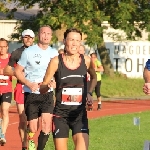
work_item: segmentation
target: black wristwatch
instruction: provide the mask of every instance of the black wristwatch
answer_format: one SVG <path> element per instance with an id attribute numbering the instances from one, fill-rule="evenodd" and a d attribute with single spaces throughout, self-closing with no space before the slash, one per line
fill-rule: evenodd
<path id="1" fill-rule="evenodd" d="M 92 92 L 88 92 L 88 95 L 89 93 L 92 97 Z"/>

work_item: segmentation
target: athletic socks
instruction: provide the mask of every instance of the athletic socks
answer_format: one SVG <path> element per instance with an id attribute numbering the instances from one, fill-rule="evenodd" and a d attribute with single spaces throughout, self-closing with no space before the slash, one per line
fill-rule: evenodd
<path id="1" fill-rule="evenodd" d="M 101 109 L 101 101 L 100 103 L 99 101 L 97 110 Z"/>
<path id="2" fill-rule="evenodd" d="M 38 145 L 37 150 L 44 150 L 44 149 L 46 145 L 47 140 L 48 142 L 49 134 L 47 134 L 41 131 L 39 136 L 38 139 Z"/>
<path id="3" fill-rule="evenodd" d="M 29 132 L 28 135 L 29 140 L 33 139 L 35 133 Z"/>
<path id="4" fill-rule="evenodd" d="M 35 133 L 33 133 L 29 131 L 28 132 L 28 150 L 36 150 L 36 146 L 33 139 Z"/>

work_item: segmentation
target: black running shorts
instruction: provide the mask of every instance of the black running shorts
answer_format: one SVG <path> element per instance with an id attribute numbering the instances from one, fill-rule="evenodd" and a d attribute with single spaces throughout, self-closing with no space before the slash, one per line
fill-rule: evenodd
<path id="1" fill-rule="evenodd" d="M 12 92 L 6 92 L 8 93 L 4 93 L 0 94 L 0 105 L 4 102 L 6 102 L 11 103 L 12 97 Z"/>
<path id="2" fill-rule="evenodd" d="M 25 113 L 27 117 L 27 121 L 29 121 L 35 119 L 36 119 L 41 116 L 42 113 L 49 113 L 53 114 L 54 103 L 53 98 L 53 92 L 49 92 L 44 94 L 39 94 L 29 93 L 25 92 L 24 95 L 25 96 L 24 100 L 25 104 L 24 103 L 25 107 Z"/>
<path id="3" fill-rule="evenodd" d="M 52 128 L 53 132 L 53 138 L 68 138 L 69 136 L 69 129 L 73 130 L 72 131 L 72 136 L 78 133 L 85 133 L 89 134 L 88 124 L 88 120 L 86 115 L 83 116 L 78 118 L 63 118 L 58 116 L 54 116 L 53 119 L 53 127 L 52 125 L 53 129 Z"/>

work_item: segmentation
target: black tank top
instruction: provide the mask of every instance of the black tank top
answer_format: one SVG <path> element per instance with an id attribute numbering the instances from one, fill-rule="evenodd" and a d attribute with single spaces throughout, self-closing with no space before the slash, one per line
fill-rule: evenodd
<path id="1" fill-rule="evenodd" d="M 56 102 L 54 110 L 54 114 L 63 117 L 76 117 L 82 114 L 84 115 L 85 114 L 86 116 L 86 110 L 85 105 L 86 107 L 87 86 L 87 68 L 85 62 L 84 56 L 80 54 L 81 60 L 80 66 L 76 69 L 72 70 L 66 67 L 66 66 L 63 61 L 63 55 L 59 55 L 58 57 L 59 61 L 58 68 L 57 72 L 55 73 L 56 87 Z"/>

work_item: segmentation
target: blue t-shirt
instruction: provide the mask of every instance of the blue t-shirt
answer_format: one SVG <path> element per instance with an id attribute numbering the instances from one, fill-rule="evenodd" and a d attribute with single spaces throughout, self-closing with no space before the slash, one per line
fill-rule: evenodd
<path id="1" fill-rule="evenodd" d="M 58 51 L 49 46 L 46 50 L 42 50 L 37 44 L 32 46 L 31 46 L 24 50 L 19 61 L 18 60 L 18 64 L 24 67 L 25 77 L 28 81 L 33 82 L 40 83 L 42 82 L 45 75 L 46 70 L 51 59 L 56 56 L 58 55 Z M 31 91 L 25 84 L 24 88 L 24 92 L 30 92 L 31 94 Z M 39 94 L 39 90 L 33 93 Z"/>
<path id="2" fill-rule="evenodd" d="M 150 72 L 150 59 L 148 59 L 146 63 L 146 66 L 145 66 Z"/>

